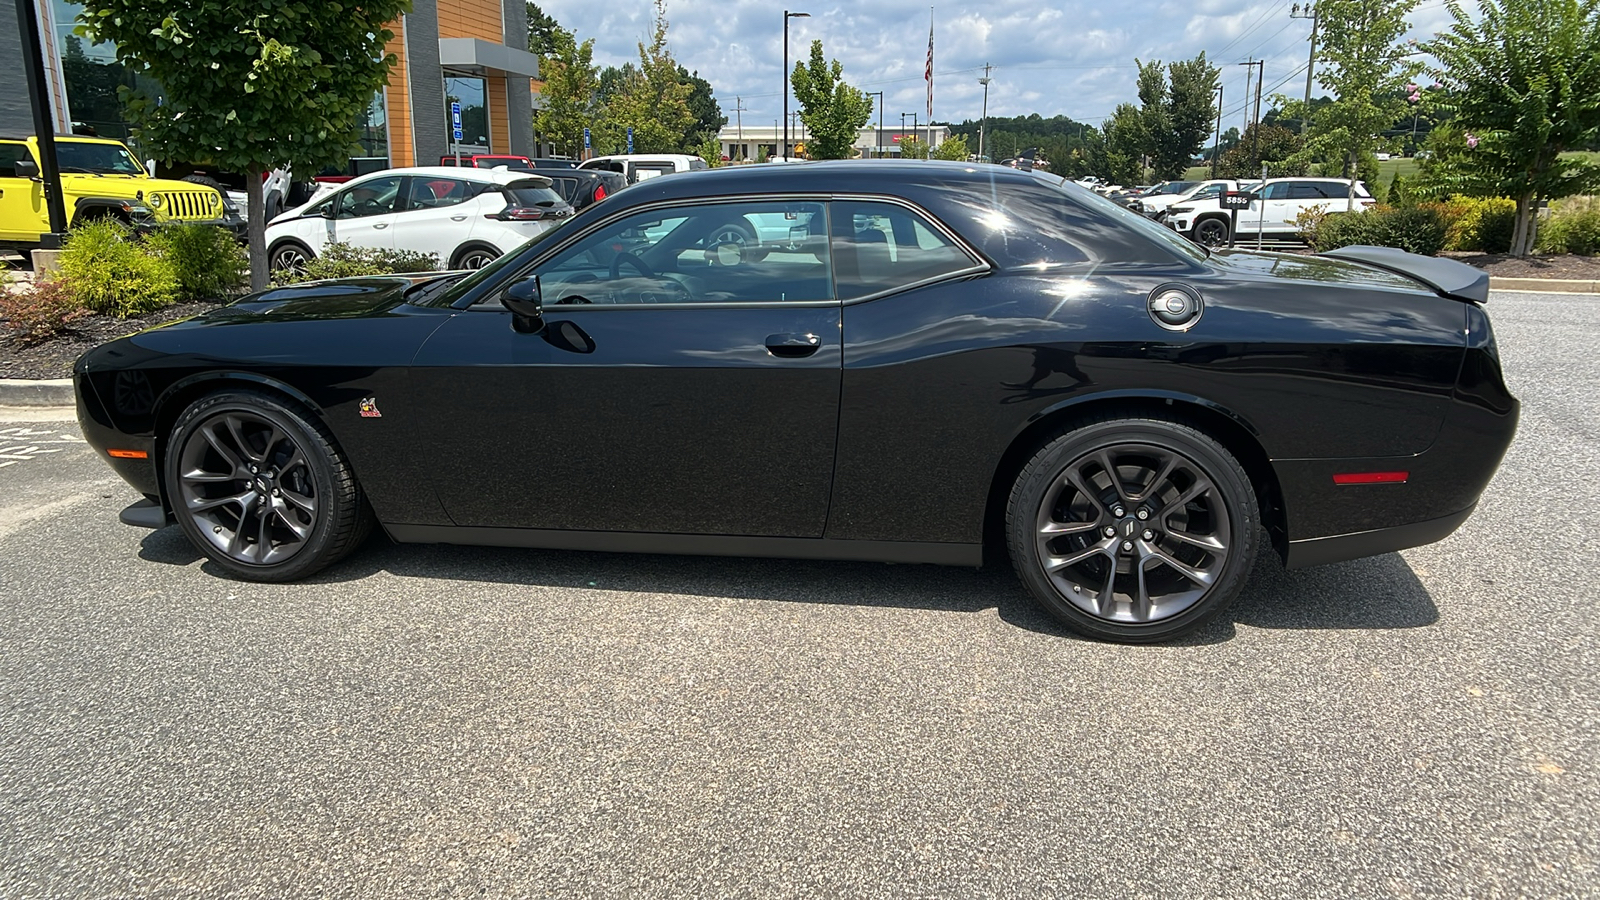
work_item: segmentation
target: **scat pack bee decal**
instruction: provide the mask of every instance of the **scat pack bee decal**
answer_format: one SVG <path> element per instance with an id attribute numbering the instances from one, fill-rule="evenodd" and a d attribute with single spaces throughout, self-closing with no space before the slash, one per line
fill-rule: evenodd
<path id="1" fill-rule="evenodd" d="M 361 417 L 368 418 L 379 418 L 383 416 L 376 406 L 375 397 L 366 397 L 361 400 L 359 406 L 359 413 Z"/>

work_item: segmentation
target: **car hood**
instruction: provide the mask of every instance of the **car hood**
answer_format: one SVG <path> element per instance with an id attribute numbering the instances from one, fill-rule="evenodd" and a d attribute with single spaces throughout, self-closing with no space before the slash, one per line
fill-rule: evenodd
<path id="1" fill-rule="evenodd" d="M 361 318 L 381 315 L 405 303 L 412 288 L 434 281 L 458 279 L 463 273 L 428 273 L 362 277 L 309 282 L 273 288 L 244 297 L 233 303 L 185 321 L 178 326 L 201 327 L 211 325 L 228 325 L 249 322 Z"/>

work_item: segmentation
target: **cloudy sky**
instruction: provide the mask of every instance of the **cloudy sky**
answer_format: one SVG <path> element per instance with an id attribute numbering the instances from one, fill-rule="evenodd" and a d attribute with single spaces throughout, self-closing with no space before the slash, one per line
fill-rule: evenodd
<path id="1" fill-rule="evenodd" d="M 959 121 L 980 116 L 983 92 L 977 81 L 986 63 L 994 64 L 989 97 L 990 115 L 1063 114 L 1098 125 L 1122 101 L 1135 101 L 1135 59 L 1185 60 L 1202 51 L 1223 70 L 1225 125 L 1243 125 L 1246 68 L 1237 64 L 1252 56 L 1266 59 L 1266 92 L 1303 93 L 1310 21 L 1290 17 L 1291 3 L 1256 0 L 1128 0 L 1124 3 L 1019 0 L 989 0 L 981 4 L 943 4 L 933 7 L 935 48 L 935 119 Z M 790 0 L 792 9 L 813 14 L 790 22 L 791 59 L 806 52 L 812 39 L 822 39 L 827 56 L 842 61 L 846 80 L 865 91 L 885 91 L 884 122 L 898 124 L 900 114 L 925 111 L 924 69 L 931 7 L 921 0 L 872 0 L 865 2 Z M 737 97 L 744 107 L 744 124 L 774 124 L 782 107 L 782 8 L 749 0 L 668 0 L 669 47 L 679 62 L 707 78 L 732 125 Z M 647 39 L 653 6 L 650 0 L 543 0 L 542 8 L 581 38 L 595 37 L 595 60 L 604 67 L 637 58 L 637 42 Z M 1423 0 L 1410 16 L 1411 37 L 1426 38 L 1449 22 L 1443 0 Z"/>

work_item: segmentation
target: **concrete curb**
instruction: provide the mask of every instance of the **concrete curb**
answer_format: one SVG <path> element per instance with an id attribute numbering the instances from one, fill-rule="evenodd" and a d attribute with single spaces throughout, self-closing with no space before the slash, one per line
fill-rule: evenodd
<path id="1" fill-rule="evenodd" d="M 45 380 L 23 379 L 0 379 L 0 407 L 40 408 L 45 407 L 71 407 L 76 405 L 72 379 L 51 379 Z"/>
<path id="2" fill-rule="evenodd" d="M 1490 276 L 1490 289 L 1500 291 L 1520 291 L 1549 293 L 1600 294 L 1600 280 L 1577 280 L 1503 277 Z"/>

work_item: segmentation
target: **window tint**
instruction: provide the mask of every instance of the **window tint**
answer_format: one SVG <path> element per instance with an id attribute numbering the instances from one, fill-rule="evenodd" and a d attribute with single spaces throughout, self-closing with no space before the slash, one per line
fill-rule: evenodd
<path id="1" fill-rule="evenodd" d="M 401 181 L 400 175 L 376 178 L 348 188 L 339 195 L 336 218 L 356 218 L 384 214 L 394 211 Z"/>
<path id="2" fill-rule="evenodd" d="M 1191 198 L 1196 200 L 1215 197 L 1219 196 L 1225 186 L 1218 184 L 1204 186 L 1196 191 Z"/>
<path id="3" fill-rule="evenodd" d="M 668 211 L 638 213 L 598 229 L 537 268 L 545 305 L 607 304 L 805 302 L 833 300 L 833 285 L 827 248 L 827 219 L 821 202 L 771 201 L 700 205 Z"/>
<path id="4" fill-rule="evenodd" d="M 502 188 L 502 192 L 518 206 L 525 208 L 543 207 L 548 208 L 564 202 L 564 198 L 555 189 L 546 187 L 529 185 L 521 183 L 514 183 L 513 185 Z"/>
<path id="5" fill-rule="evenodd" d="M 409 210 L 440 208 L 457 205 L 475 195 L 479 186 L 457 179 L 429 176 L 414 176 L 409 179 L 408 199 L 405 208 Z"/>
<path id="6" fill-rule="evenodd" d="M 1308 183 L 1303 182 L 1290 184 L 1289 199 L 1323 199 L 1327 197 L 1324 186 L 1316 183 Z"/>
<path id="7" fill-rule="evenodd" d="M 0 142 L 0 177 L 18 177 L 15 166 L 17 161 L 34 161 L 25 143 L 16 142 Z"/>
<path id="8" fill-rule="evenodd" d="M 833 253 L 837 268 L 837 286 L 841 300 L 878 293 L 971 268 L 977 264 L 971 256 L 916 213 L 895 204 L 854 201 L 840 201 L 832 204 Z"/>
<path id="9" fill-rule="evenodd" d="M 1282 182 L 1278 182 L 1267 185 L 1260 195 L 1267 200 L 1277 200 L 1288 199 L 1290 196 L 1290 183 Z"/>

